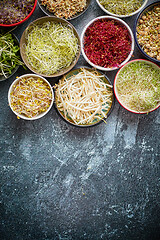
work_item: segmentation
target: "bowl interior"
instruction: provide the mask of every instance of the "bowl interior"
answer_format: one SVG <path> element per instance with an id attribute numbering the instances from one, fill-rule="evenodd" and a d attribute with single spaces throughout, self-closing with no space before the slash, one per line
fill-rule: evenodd
<path id="1" fill-rule="evenodd" d="M 64 113 L 64 112 L 59 109 L 57 105 L 57 101 L 56 90 L 55 93 L 55 106 L 58 112 L 63 119 L 69 123 L 75 126 L 82 127 L 86 127 L 93 126 L 101 122 L 107 118 L 110 114 L 113 109 L 114 105 L 114 98 L 113 89 L 111 89 L 112 93 L 111 99 L 111 103 L 109 103 L 108 108 L 109 109 L 103 111 L 106 117 L 102 119 L 96 118 L 91 122 L 88 124 L 76 124 L 67 113 L 66 117 Z M 84 69 L 91 72 L 92 73 L 94 73 L 95 71 L 96 70 L 96 73 L 100 76 L 101 76 L 101 79 L 107 84 L 112 85 L 110 81 L 107 76 L 104 75 L 104 74 L 97 70 L 92 68 L 86 67 L 80 67 L 71 71 L 65 75 L 64 75 L 62 79 L 64 78 L 68 79 L 73 76 L 78 74 L 78 73 L 82 72 L 82 69 Z"/>
<path id="2" fill-rule="evenodd" d="M 107 9 L 101 4 L 99 0 L 95 0 L 97 1 L 97 3 L 102 10 L 108 14 L 110 14 L 112 16 L 123 18 L 132 16 L 136 14 L 142 10 L 146 4 L 147 4 L 148 0 L 142 0 L 142 4 L 141 5 L 138 9 L 134 11 L 129 14 L 126 15 L 122 14 L 124 15 L 120 14 L 122 15 L 114 13 Z"/>
<path id="3" fill-rule="evenodd" d="M 122 66 L 127 62 L 129 61 L 129 60 L 132 56 L 134 49 L 134 37 L 132 31 L 126 22 L 118 18 L 111 16 L 100 16 L 102 17 L 98 17 L 90 21 L 84 28 L 81 35 L 81 49 L 83 56 L 88 63 L 93 67 L 98 69 L 102 71 L 110 71 L 119 69 Z M 90 60 L 87 56 L 84 49 L 84 38 L 86 34 L 87 29 L 95 22 L 100 20 L 101 19 L 113 20 L 123 26 L 127 29 L 129 36 L 131 40 L 131 49 L 126 59 L 117 66 L 115 67 L 104 67 L 97 65 L 90 61 Z"/>
<path id="4" fill-rule="evenodd" d="M 23 23 L 24 22 L 32 15 L 35 9 L 37 4 L 37 0 L 35 0 L 33 7 L 31 11 L 25 18 L 18 22 L 16 22 L 12 24 L 0 24 L 0 26 L 5 27 L 13 27 Z"/>
<path id="5" fill-rule="evenodd" d="M 54 100 L 54 93 L 52 87 L 48 81 L 46 79 L 39 75 L 33 74 L 26 74 L 24 75 L 23 75 L 16 79 L 11 85 L 8 92 L 8 99 L 9 105 L 11 109 L 15 114 L 16 115 L 20 118 L 26 120 L 35 120 L 40 118 L 47 114 L 48 112 L 51 108 L 53 104 Z M 21 114 L 17 113 L 13 108 L 11 104 L 11 94 L 14 88 L 18 83 L 21 79 L 25 78 L 28 77 L 32 77 L 34 79 L 40 78 L 42 80 L 48 85 L 52 95 L 52 99 L 50 103 L 50 105 L 45 112 L 43 112 L 34 117 L 31 118 Z"/>
<path id="6" fill-rule="evenodd" d="M 69 18 L 64 18 L 67 20 L 71 20 L 76 18 L 83 14 L 88 8 L 91 2 L 91 0 L 86 0 L 86 5 L 83 11 L 79 12 L 76 13 L 76 14 Z M 48 10 L 47 7 L 41 4 L 41 2 L 43 1 L 39 0 L 38 1 L 39 6 L 44 13 L 49 16 L 55 16 L 56 17 L 54 13 Z"/>
<path id="7" fill-rule="evenodd" d="M 155 6 L 160 5 L 160 4 L 159 0 L 158 2 L 155 2 L 149 5 L 145 8 L 139 13 L 135 22 L 134 29 L 134 37 L 137 45 L 139 49 L 143 54 L 145 57 L 154 62 L 159 64 L 160 62 L 160 60 L 156 59 L 157 58 L 152 57 L 146 53 L 143 49 L 147 43 L 147 41 L 143 47 L 140 45 L 137 35 L 137 29 L 141 19 L 142 19 L 143 15 L 144 15 L 149 11 L 151 11 Z"/>
<path id="8" fill-rule="evenodd" d="M 147 60 L 141 59 L 136 59 L 134 60 L 133 60 L 127 63 L 123 66 L 120 69 L 117 73 L 115 78 L 114 81 L 114 92 L 117 100 L 120 104 L 123 107 L 127 110 L 131 112 L 136 113 L 142 114 L 150 112 L 156 109 L 160 106 L 160 100 L 157 104 L 157 105 L 147 110 L 143 110 L 139 111 L 132 108 L 126 105 L 122 99 L 121 98 L 117 88 L 117 81 L 119 80 L 117 80 L 120 74 L 123 70 L 127 69 L 127 67 L 133 63 L 139 63 L 137 62 L 144 63 L 145 63 L 158 70 L 160 74 L 160 67 L 152 62 Z M 138 77 L 132 80 L 135 82 L 138 78 Z M 146 92 L 145 91 L 143 88 L 142 93 L 142 94 Z M 126 70 L 128 75 L 129 71 Z M 127 80 L 124 79 L 125 83 Z M 135 91 L 134 93 L 136 93 Z M 136 94 L 135 96 L 137 96 Z M 138 83 L 137 84 L 138 86 Z M 128 97 L 129 99 L 129 96 Z"/>
<path id="9" fill-rule="evenodd" d="M 78 60 L 80 56 L 80 50 L 81 52 L 80 45 L 80 39 L 78 34 L 76 30 L 72 24 L 67 21 L 66 20 L 55 17 L 45 16 L 47 17 L 44 17 L 37 19 L 29 24 L 29 25 L 25 30 L 22 35 L 21 39 L 20 40 L 20 53 L 23 60 L 27 67 L 33 72 L 42 76 L 47 77 L 57 77 L 62 75 L 69 71 L 74 67 Z M 32 67 L 28 61 L 26 54 L 25 47 L 27 43 L 27 35 L 29 30 L 32 25 L 37 24 L 41 25 L 42 24 L 48 21 L 52 21 L 57 23 L 61 23 L 63 25 L 68 26 L 72 29 L 73 29 L 74 34 L 78 41 L 79 49 L 75 57 L 70 66 L 61 69 L 55 73 L 51 75 L 48 75 L 40 73 L 32 68 Z"/>
<path id="10" fill-rule="evenodd" d="M 19 66 L 18 64 L 12 71 L 11 74 L 7 75 L 7 77 L 3 76 L 4 75 L 0 76 L 0 81 L 2 81 L 6 80 L 10 77 L 18 70 Z M 17 46 L 15 45 L 19 46 L 19 41 L 15 34 L 14 35 L 11 31 L 10 33 L 11 33 L 14 40 L 14 46 Z M 18 55 L 20 56 L 20 51 L 18 51 Z M 4 31 L 4 34 L 8 32 L 6 31 Z M 0 32 L 1 34 L 1 30 Z"/>

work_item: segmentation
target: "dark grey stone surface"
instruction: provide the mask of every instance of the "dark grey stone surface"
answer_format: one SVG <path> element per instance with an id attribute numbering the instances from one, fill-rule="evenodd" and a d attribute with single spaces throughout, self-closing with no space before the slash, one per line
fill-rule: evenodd
<path id="1" fill-rule="evenodd" d="M 147 115 L 138 115 L 130 113 L 121 107 L 117 101 L 113 111 L 107 120 L 107 124 L 103 123 L 91 128 L 77 128 L 68 124 L 59 116 L 54 108 L 42 119 L 34 121 L 18 120 L 9 108 L 7 98 L 8 90 L 15 77 L 30 71 L 19 68 L 18 72 L 8 80 L 0 83 L 0 212 L 0 240 L 7 240 L 111 240 L 160 240 L 160 154 L 159 145 L 160 133 L 159 129 L 160 123 L 160 113 L 159 109 Z M 71 21 L 81 35 L 84 26 L 93 18 L 104 14 L 94 0 L 92 0 L 89 8 L 83 15 L 76 19 Z M 26 27 L 32 20 L 44 15 L 38 6 L 33 16 L 26 22 L 14 31 L 19 38 Z M 132 28 L 136 16 L 124 19 Z M 87 65 L 82 55 L 76 66 Z M 135 47 L 134 58 L 144 58 Z M 113 81 L 116 71 L 105 74 Z M 54 84 L 55 78 L 49 81 Z"/>

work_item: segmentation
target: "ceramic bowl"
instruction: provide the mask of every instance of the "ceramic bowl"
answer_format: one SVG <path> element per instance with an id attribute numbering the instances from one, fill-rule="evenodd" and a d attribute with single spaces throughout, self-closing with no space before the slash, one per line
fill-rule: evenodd
<path id="1" fill-rule="evenodd" d="M 38 4 L 41 10 L 48 16 L 55 16 L 56 18 L 56 15 L 52 12 L 48 10 L 46 6 L 42 5 L 42 1 L 40 0 L 38 0 Z M 86 0 L 86 5 L 83 11 L 77 13 L 71 17 L 69 18 L 64 18 L 67 20 L 71 20 L 76 18 L 82 15 L 88 8 L 91 2 L 91 0 Z"/>
<path id="2" fill-rule="evenodd" d="M 159 85 L 160 79 L 160 67 L 156 64 L 150 61 L 142 59 L 136 59 L 131 61 L 130 61 L 120 68 L 120 69 L 117 73 L 114 80 L 114 92 L 117 100 L 120 104 L 123 107 L 127 110 L 133 113 L 141 114 L 145 114 L 153 111 L 160 107 L 160 100 L 158 101 L 157 99 L 160 99 L 160 83 Z M 147 70 L 148 69 L 146 74 L 145 72 L 145 68 L 142 68 L 144 64 Z M 156 75 L 154 75 L 154 71 L 156 71 Z M 154 104 L 150 104 L 153 102 L 155 103 Z M 152 78 L 151 80 L 152 76 L 154 76 L 153 79 Z M 151 84 L 150 81 L 153 81 Z M 125 100 L 124 98 L 125 95 Z M 153 84 L 154 81 L 154 85 Z"/>
<path id="3" fill-rule="evenodd" d="M 0 81 L 2 81 L 6 80 L 11 77 L 15 72 L 16 74 L 17 69 L 18 71 L 19 65 L 17 65 L 12 71 L 10 74 L 5 77 L 4 75 L 0 76 Z M 11 32 L 12 35 L 14 40 L 14 46 L 19 46 L 19 41 L 15 34 L 14 34 Z M 20 55 L 20 51 L 18 51 L 19 57 Z M 6 32 L 5 30 L 4 34 Z"/>
<path id="4" fill-rule="evenodd" d="M 95 118 L 89 123 L 85 123 L 81 124 L 75 122 L 71 117 L 69 113 L 65 114 L 64 111 L 59 108 L 58 103 L 57 97 L 58 97 L 56 90 L 56 87 L 55 90 L 55 103 L 54 101 L 55 107 L 61 117 L 68 123 L 75 126 L 80 127 L 89 127 L 94 126 L 104 121 L 105 122 L 108 117 L 113 109 L 114 105 L 114 99 L 113 88 L 109 88 L 111 93 L 111 95 L 109 98 L 111 102 L 109 103 L 108 101 L 108 109 L 103 109 L 103 111 L 106 117 L 104 117 L 100 119 L 98 117 L 99 115 Z M 110 85 L 111 87 L 112 85 L 108 77 L 101 72 L 95 69 L 87 67 L 82 66 L 82 67 L 77 68 L 71 71 L 65 75 L 59 80 L 61 81 L 62 79 L 62 82 L 64 78 L 68 80 L 69 80 L 70 77 L 75 76 L 81 72 L 82 72 L 82 69 L 86 70 L 92 73 L 93 75 L 95 72 L 96 71 L 97 76 L 101 76 L 101 78 L 104 82 L 105 83 Z M 64 87 L 64 91 L 66 90 Z M 71 86 L 70 87 L 71 89 Z M 107 87 L 106 88 L 107 90 Z"/>
<path id="5" fill-rule="evenodd" d="M 26 74 L 17 78 L 11 85 L 8 92 L 8 99 L 9 105 L 14 114 L 18 116 L 16 117 L 26 120 L 36 120 L 43 117 L 44 116 L 48 113 L 52 106 L 54 101 L 54 93 L 52 87 L 48 81 L 43 77 L 39 75 L 33 74 Z M 48 86 L 49 91 L 51 94 L 51 101 L 49 102 L 49 106 L 47 106 L 46 110 L 43 112 L 41 112 L 36 115 L 32 117 L 29 117 L 23 114 L 18 113 L 14 108 L 12 104 L 12 97 L 11 97 L 13 92 L 15 88 L 19 83 L 21 79 L 26 79 L 31 77 L 33 82 L 34 80 L 38 79 L 37 78 L 46 83 L 46 86 Z M 34 101 L 39 101 L 37 95 L 37 91 L 36 93 L 33 87 L 32 89 L 32 94 L 34 97 L 35 98 Z M 16 104 L 16 106 L 22 107 L 21 106 L 21 102 L 18 100 Z M 25 103 L 25 110 L 28 111 L 27 106 Z M 14 99 L 16 96 L 16 91 L 14 94 Z M 25 102 L 28 104 L 29 106 L 29 102 Z M 23 92 L 23 89 L 22 90 Z"/>
<path id="6" fill-rule="evenodd" d="M 102 71 L 109 71 L 116 70 L 129 61 L 129 60 L 132 56 L 134 49 L 134 37 L 132 31 L 126 22 L 118 18 L 117 18 L 110 16 L 100 16 L 102 17 L 98 17 L 90 21 L 84 28 L 81 35 L 81 49 L 84 59 L 93 67 L 98 69 Z M 127 56 L 124 61 L 123 61 L 119 64 L 116 66 L 109 67 L 105 67 L 98 65 L 94 64 L 87 56 L 85 52 L 84 41 L 85 36 L 86 38 L 86 33 L 87 29 L 91 26 L 96 22 L 100 20 L 106 20 L 113 21 L 126 29 L 127 29 L 128 33 L 128 38 L 130 39 L 131 43 L 130 50 Z M 98 28 L 97 31 L 99 31 Z M 94 38 L 94 33 L 93 36 Z M 101 45 L 101 42 L 100 43 Z"/>
<path id="7" fill-rule="evenodd" d="M 12 24 L 4 24 L 0 23 L 0 26 L 3 27 L 13 27 L 17 26 L 21 24 L 30 18 L 33 13 L 35 10 L 37 4 L 37 0 L 35 0 L 34 3 L 33 7 L 30 13 L 22 20 L 18 22 L 16 22 Z"/>
<path id="8" fill-rule="evenodd" d="M 31 71 L 44 77 L 57 77 L 62 75 L 66 73 L 72 69 L 74 67 L 78 60 L 79 59 L 81 50 L 80 45 L 80 39 L 76 30 L 73 25 L 66 20 L 55 17 L 47 16 L 45 17 L 39 18 L 29 24 L 29 25 L 25 30 L 22 35 L 20 41 L 20 53 L 23 60 L 26 65 Z M 52 74 L 42 73 L 36 69 L 32 67 L 29 61 L 28 60 L 26 52 L 27 39 L 29 32 L 30 34 L 30 29 L 32 29 L 32 27 L 36 25 L 40 26 L 44 23 L 46 23 L 47 22 L 51 22 L 61 24 L 68 27 L 72 29 L 75 37 L 77 39 L 77 43 L 78 49 L 73 60 L 69 66 L 59 69 L 58 71 Z M 46 60 L 48 56 L 46 54 L 45 56 Z M 44 38 L 44 45 L 46 45 L 45 40 Z M 47 59 L 46 61 L 48 61 Z M 47 50 L 47 47 L 46 48 Z"/>
<path id="9" fill-rule="evenodd" d="M 138 38 L 138 36 L 137 29 L 140 23 L 140 21 L 143 21 L 142 18 L 146 13 L 150 11 L 155 7 L 159 5 L 160 7 L 160 1 L 157 2 L 155 2 L 149 5 L 140 12 L 137 17 L 135 22 L 134 29 L 134 35 L 135 41 L 141 53 L 147 58 L 151 61 L 152 61 L 158 64 L 159 66 L 160 62 L 160 38 L 158 32 L 158 30 L 153 33 L 153 29 L 148 36 L 146 35 L 143 36 L 142 44 Z M 148 51 L 147 47 L 148 43 L 148 39 L 150 39 L 150 37 L 155 37 L 157 38 L 157 49 L 152 51 L 151 52 L 152 55 L 154 54 L 154 52 L 159 50 L 159 58 L 158 60 L 156 56 L 154 56 L 149 55 L 150 53 Z M 147 28 L 150 32 L 151 26 L 150 22 L 146 23 L 145 29 Z M 151 41 L 152 45 L 155 40 L 155 38 Z M 154 21 L 155 24 L 155 21 L 151 17 L 151 21 Z M 158 25 L 157 23 L 157 27 L 158 29 Z M 154 47 L 156 46 L 152 46 L 150 47 Z M 140 36 L 142 34 L 141 32 Z M 159 11 L 160 13 L 160 10 Z M 154 28 L 155 30 L 155 27 Z"/>
<path id="10" fill-rule="evenodd" d="M 99 6 L 105 13 L 115 17 L 118 17 L 123 18 L 132 16 L 136 14 L 142 10 L 145 6 L 147 4 L 148 0 L 142 0 L 142 4 L 140 8 L 139 8 L 135 11 L 127 15 L 121 15 L 115 14 L 106 9 L 100 2 L 101 1 L 97 0 L 96 1 Z"/>

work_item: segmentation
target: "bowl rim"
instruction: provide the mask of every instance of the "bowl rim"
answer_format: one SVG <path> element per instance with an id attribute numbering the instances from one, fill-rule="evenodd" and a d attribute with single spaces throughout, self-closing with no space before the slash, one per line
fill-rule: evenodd
<path id="1" fill-rule="evenodd" d="M 0 82 L 7 80 L 16 73 L 20 66 L 21 65 L 17 65 L 13 70 L 10 75 L 6 78 L 4 77 L 3 76 L 2 80 L 0 76 Z M 19 47 L 20 48 L 20 42 L 18 38 L 12 31 L 7 31 L 12 34 L 12 35 L 15 39 L 16 40 Z M 19 50 L 19 56 L 20 54 L 20 49 Z"/>
<path id="2" fill-rule="evenodd" d="M 93 67 L 99 69 L 97 70 L 106 71 L 110 71 L 119 69 L 122 66 L 129 61 L 130 57 L 131 58 L 134 51 L 135 44 L 134 43 L 134 38 L 133 33 L 129 25 L 124 21 L 122 19 L 111 16 L 100 16 L 93 19 L 88 23 L 86 25 L 83 29 L 80 39 L 81 43 L 81 48 L 82 54 L 85 60 Z M 98 21 L 100 19 L 104 19 L 102 18 L 108 19 L 115 20 L 119 22 L 126 27 L 130 35 L 131 39 L 131 49 L 129 54 L 128 55 L 128 56 L 119 66 L 115 67 L 108 68 L 102 67 L 98 65 L 96 65 L 89 60 L 84 51 L 83 38 L 84 40 L 85 33 L 88 27 L 94 22 Z"/>
<path id="3" fill-rule="evenodd" d="M 139 43 L 137 37 L 137 25 L 140 18 L 147 9 L 152 8 L 152 6 L 160 4 L 160 1 L 157 1 L 148 5 L 140 12 L 139 13 L 136 18 L 133 28 L 134 39 L 135 39 L 136 44 L 138 47 L 141 53 L 147 58 L 151 61 L 156 62 L 154 63 L 160 64 L 160 60 L 158 60 L 154 58 L 153 58 L 146 53 L 144 52 Z"/>
<path id="4" fill-rule="evenodd" d="M 152 109 L 148 111 L 145 111 L 141 112 L 135 111 L 131 109 L 130 109 L 123 104 L 119 99 L 116 87 L 116 83 L 118 75 L 122 69 L 133 62 L 137 62 L 139 61 L 146 62 L 154 66 L 155 67 L 160 69 L 160 66 L 159 66 L 155 63 L 149 60 L 138 58 L 140 59 L 134 59 L 128 62 L 120 68 L 116 74 L 115 78 L 114 79 L 113 87 L 115 96 L 120 105 L 125 109 L 130 112 L 137 114 L 147 114 L 153 111 L 154 111 L 160 107 L 160 102 L 159 105 Z"/>
<path id="5" fill-rule="evenodd" d="M 135 11 L 128 15 L 120 15 L 112 13 L 103 7 L 99 1 L 100 0 L 96 0 L 96 1 L 99 6 L 105 13 L 110 14 L 110 15 L 115 17 L 124 18 L 132 16 L 136 14 L 143 9 L 146 4 L 147 4 L 148 0 L 144 0 L 143 3 L 140 8 L 139 8 Z"/>
<path id="6" fill-rule="evenodd" d="M 48 80 L 41 76 L 37 74 L 32 73 L 28 73 L 28 74 L 21 75 L 20 77 L 16 78 L 10 86 L 8 92 L 8 102 L 11 109 L 14 114 L 21 119 L 28 120 L 36 120 L 41 118 L 47 114 L 50 110 L 52 107 L 54 100 L 54 92 L 51 85 L 48 81 Z M 11 105 L 11 100 L 10 95 L 12 91 L 14 85 L 21 79 L 25 77 L 31 77 L 29 76 L 36 77 L 43 79 L 48 85 L 49 86 L 52 93 L 52 100 L 48 109 L 44 112 L 35 117 L 31 118 L 29 118 L 20 114 L 13 110 L 12 106 Z"/>
<path id="7" fill-rule="evenodd" d="M 0 27 L 13 27 L 19 25 L 24 22 L 32 15 L 35 10 L 37 4 L 37 0 L 35 0 L 34 5 L 30 13 L 22 20 L 16 23 L 10 24 L 0 24 Z"/>
<path id="8" fill-rule="evenodd" d="M 73 25 L 73 24 L 66 20 L 61 18 L 59 18 L 52 16 L 44 16 L 39 18 L 38 18 L 33 21 L 26 27 L 21 36 L 20 43 L 20 51 L 21 57 L 26 66 L 34 73 L 42 76 L 46 78 L 53 78 L 61 76 L 66 73 L 70 71 L 76 64 L 77 63 L 81 53 L 81 47 L 80 38 L 78 33 L 76 29 Z M 25 35 L 27 30 L 33 25 L 40 21 L 46 21 L 44 20 L 48 21 L 52 21 L 56 20 L 56 21 L 61 23 L 64 24 L 68 25 L 69 27 L 73 29 L 75 35 L 78 41 L 78 51 L 70 66 L 66 68 L 64 68 L 59 71 L 58 72 L 51 75 L 47 75 L 42 73 L 37 72 L 33 69 L 32 68 L 28 62 L 27 63 L 24 57 L 25 54 L 23 50 L 21 49 L 24 47 L 23 38 L 25 39 Z"/>
<path id="9" fill-rule="evenodd" d="M 72 72 L 78 71 L 83 68 L 89 70 L 89 71 L 93 71 L 95 70 L 102 75 L 103 75 L 103 76 L 108 82 L 112 87 L 112 92 L 113 94 L 112 99 L 112 103 L 110 108 L 106 115 L 107 116 L 97 122 L 93 124 L 79 125 L 66 119 L 58 108 L 56 102 L 56 93 L 54 94 L 55 96 L 54 106 L 56 110 L 59 115 L 63 120 L 71 125 L 76 127 L 81 128 L 93 127 L 103 122 L 103 120 L 104 120 L 108 119 L 109 115 L 110 115 L 114 108 L 115 102 L 115 97 L 113 87 L 113 85 L 111 81 L 108 76 L 99 70 L 95 68 L 86 66 L 80 66 L 76 68 L 71 70 L 71 71 L 61 77 L 62 78 L 64 78 L 66 75 L 71 74 L 72 74 Z M 55 90 L 54 91 L 55 93 Z"/>
<path id="10" fill-rule="evenodd" d="M 70 18 L 66 18 L 68 19 L 65 18 L 61 18 L 66 20 L 69 21 L 75 19 L 85 13 L 89 6 L 90 6 L 91 2 L 91 0 L 87 0 L 87 2 L 86 6 L 82 12 L 80 12 L 72 17 Z M 46 7 L 42 5 L 41 6 L 41 2 L 40 4 L 41 0 L 37 0 L 38 2 L 38 4 L 43 13 L 44 13 L 48 16 L 55 16 L 56 17 L 53 13 L 46 9 Z"/>

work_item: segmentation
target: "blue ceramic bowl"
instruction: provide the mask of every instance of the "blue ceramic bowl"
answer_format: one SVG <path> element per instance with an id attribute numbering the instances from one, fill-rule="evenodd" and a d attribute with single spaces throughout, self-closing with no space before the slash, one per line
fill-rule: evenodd
<path id="1" fill-rule="evenodd" d="M 147 58 L 151 61 L 157 63 L 158 65 L 160 64 L 160 60 L 158 60 L 155 58 L 150 56 L 143 50 L 141 45 L 139 43 L 137 36 L 137 27 L 139 23 L 139 21 L 143 15 L 147 12 L 152 10 L 154 6 L 159 5 L 160 5 L 160 1 L 156 1 L 158 2 L 155 2 L 151 4 L 150 4 L 143 9 L 138 15 L 135 22 L 133 31 L 134 35 L 135 41 L 141 53 Z"/>

